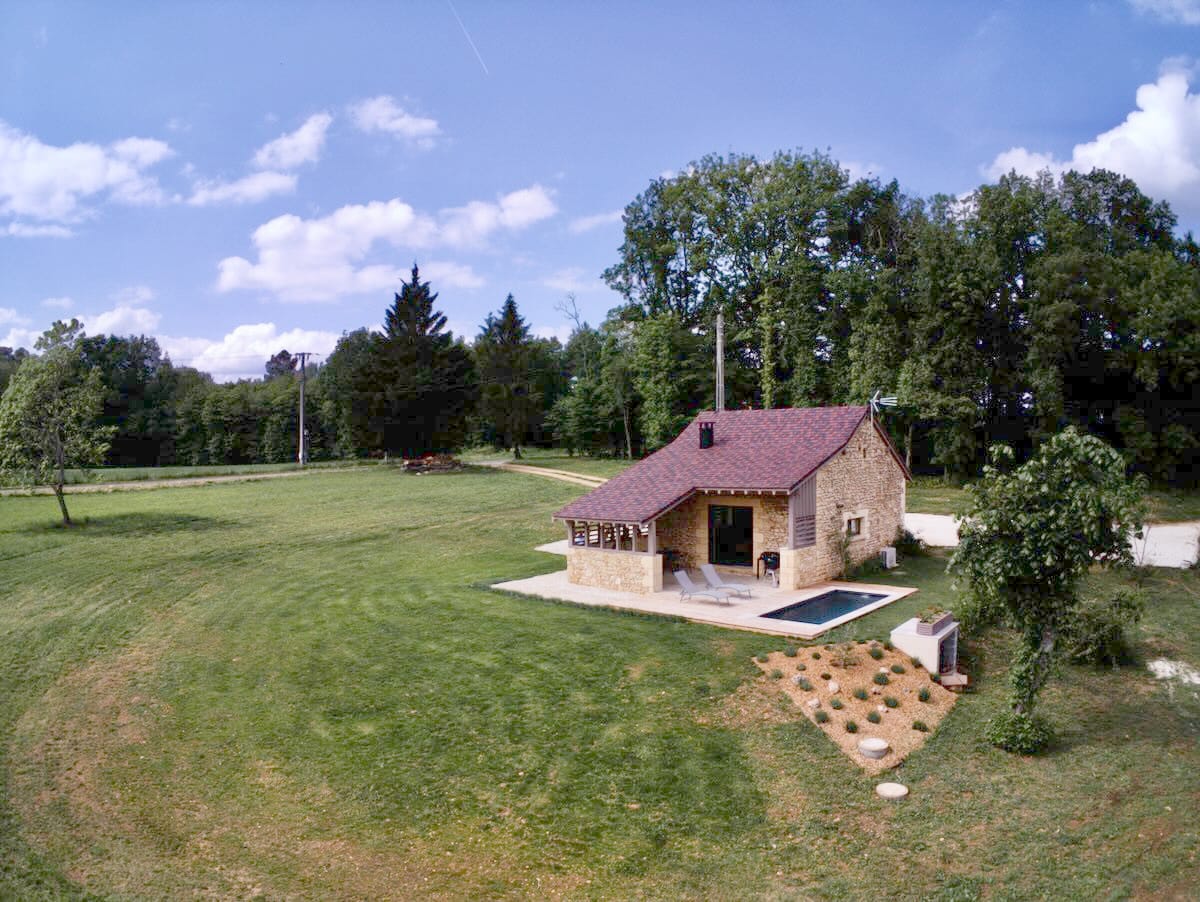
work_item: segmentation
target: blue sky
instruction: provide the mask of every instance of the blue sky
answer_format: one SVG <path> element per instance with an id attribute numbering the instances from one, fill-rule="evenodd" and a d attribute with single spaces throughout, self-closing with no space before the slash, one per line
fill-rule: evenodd
<path id="1" fill-rule="evenodd" d="M 154 334 L 177 363 L 201 367 L 224 379 L 259 374 L 267 357 L 282 347 L 328 354 L 341 332 L 376 324 L 415 258 L 457 333 L 473 336 L 510 291 L 537 332 L 565 337 L 569 327 L 556 306 L 571 291 L 587 319 L 597 323 L 617 300 L 598 279 L 621 245 L 620 210 L 655 178 L 707 153 L 826 149 L 854 174 L 870 172 L 918 194 L 967 191 L 1004 170 L 1104 166 L 1132 175 L 1148 193 L 1171 201 L 1184 229 L 1200 227 L 1200 0 L 1099 0 L 1089 3 L 590 3 L 476 2 L 366 3 L 37 3 L 12 0 L 0 7 L 0 345 L 27 346 L 55 317 L 81 316 L 90 332 Z"/>

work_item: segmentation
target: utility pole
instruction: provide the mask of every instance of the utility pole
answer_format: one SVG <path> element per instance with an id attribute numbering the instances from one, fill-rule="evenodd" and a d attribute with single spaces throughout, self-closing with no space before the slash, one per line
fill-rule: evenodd
<path id="1" fill-rule="evenodd" d="M 300 375 L 299 420 L 298 463 L 301 468 L 306 464 L 307 454 L 305 428 L 305 403 L 306 369 L 307 358 L 312 355 L 312 352 L 297 352 L 294 356 L 299 359 Z"/>

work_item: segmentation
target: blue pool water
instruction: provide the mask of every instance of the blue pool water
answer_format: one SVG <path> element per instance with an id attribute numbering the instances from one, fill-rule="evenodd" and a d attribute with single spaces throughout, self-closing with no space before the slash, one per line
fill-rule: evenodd
<path id="1" fill-rule="evenodd" d="M 819 625 L 835 619 L 872 604 L 886 597 L 885 595 L 836 589 L 803 601 L 762 615 L 764 617 Z"/>

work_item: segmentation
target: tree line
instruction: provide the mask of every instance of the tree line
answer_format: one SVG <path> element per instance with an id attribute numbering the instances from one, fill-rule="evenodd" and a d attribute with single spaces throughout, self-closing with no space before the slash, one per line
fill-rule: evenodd
<path id="1" fill-rule="evenodd" d="M 765 161 L 750 156 L 706 157 L 675 177 L 657 179 L 627 207 L 620 257 L 603 277 L 624 299 L 598 330 L 578 330 L 566 352 L 592 361 L 561 405 L 564 439 L 589 448 L 627 446 L 628 423 L 634 423 L 633 445 L 654 448 L 671 439 L 696 409 L 713 401 L 714 318 L 723 310 L 727 331 L 727 393 L 731 406 L 796 406 L 865 403 L 877 389 L 898 397 L 901 407 L 886 420 L 912 465 L 965 478 L 978 473 L 991 443 L 1006 442 L 1024 459 L 1044 440 L 1072 423 L 1120 448 L 1128 464 L 1159 482 L 1194 483 L 1199 472 L 1200 250 L 1190 234 L 1176 238 L 1176 218 L 1166 203 L 1153 201 L 1128 179 L 1107 171 L 1028 177 L 1012 174 L 963 196 L 910 197 L 893 181 L 854 179 L 827 155 L 780 153 Z"/>
<path id="2" fill-rule="evenodd" d="M 853 178 L 826 154 L 779 153 L 765 160 L 739 155 L 706 157 L 674 176 L 655 179 L 625 210 L 623 244 L 603 278 L 622 300 L 594 327 L 566 308 L 575 326 L 567 344 L 533 337 L 511 294 L 470 343 L 451 333 L 416 265 L 385 313 L 383 331 L 347 331 L 324 364 L 306 369 L 308 445 L 312 459 L 417 454 L 481 442 L 514 449 L 554 443 L 573 452 L 635 457 L 669 442 L 696 411 L 712 404 L 715 314 L 725 313 L 728 405 L 764 407 L 865 403 L 878 388 L 901 402 L 884 420 L 912 467 L 967 478 L 977 473 L 992 442 L 1005 442 L 1022 458 L 1072 423 L 1118 447 L 1128 465 L 1161 483 L 1192 484 L 1199 477 L 1200 250 L 1190 234 L 1176 238 L 1176 218 L 1167 204 L 1147 198 L 1130 179 L 1106 171 L 1031 178 L 1012 174 L 963 196 L 911 197 L 894 182 Z M 98 372 L 103 395 L 97 422 L 112 433 L 104 463 L 118 465 L 278 462 L 296 459 L 300 376 L 296 359 L 283 350 L 268 362 L 262 379 L 220 384 L 193 368 L 174 366 L 151 337 L 75 336 L 83 370 Z M 23 364 L 26 352 L 0 348 L 0 388 Z"/>

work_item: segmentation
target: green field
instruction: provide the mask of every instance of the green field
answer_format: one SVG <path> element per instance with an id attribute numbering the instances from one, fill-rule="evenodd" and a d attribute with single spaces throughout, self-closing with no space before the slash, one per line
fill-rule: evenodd
<path id="1" fill-rule="evenodd" d="M 0 898 L 548 898 L 1032 898 L 1194 897 L 1200 889 L 1200 705 L 1195 688 L 1156 682 L 1141 664 L 1116 671 L 1070 668 L 1046 693 L 1045 712 L 1061 729 L 1058 744 L 1043 758 L 1014 758 L 985 744 L 982 724 L 1004 704 L 1007 636 L 995 635 L 976 648 L 979 685 L 897 774 L 914 792 L 902 805 L 881 802 L 866 777 L 774 692 L 749 657 L 782 641 L 669 620 L 543 602 L 488 590 L 488 583 L 556 569 L 562 560 L 531 549 L 559 535 L 548 516 L 582 488 L 537 477 L 483 470 L 421 478 L 378 469 L 285 480 L 73 497 L 76 530 L 56 529 L 53 498 L 0 498 Z M 1136 636 L 1140 656 L 1200 663 L 1200 573 L 1157 571 L 1146 578 L 1151 607 Z M 954 602 L 941 558 L 913 558 L 886 579 L 923 588 L 918 599 Z M 897 605 L 858 621 L 841 635 L 883 637 L 904 612 Z"/>
<path id="2" fill-rule="evenodd" d="M 907 510 L 914 513 L 951 514 L 960 513 L 962 508 L 967 502 L 966 492 L 960 487 L 952 485 L 937 477 L 918 476 L 907 488 Z M 1171 522 L 1200 520 L 1200 491 L 1189 491 L 1173 489 L 1154 489 L 1147 492 L 1148 510 L 1148 520 L 1154 522 Z"/>

